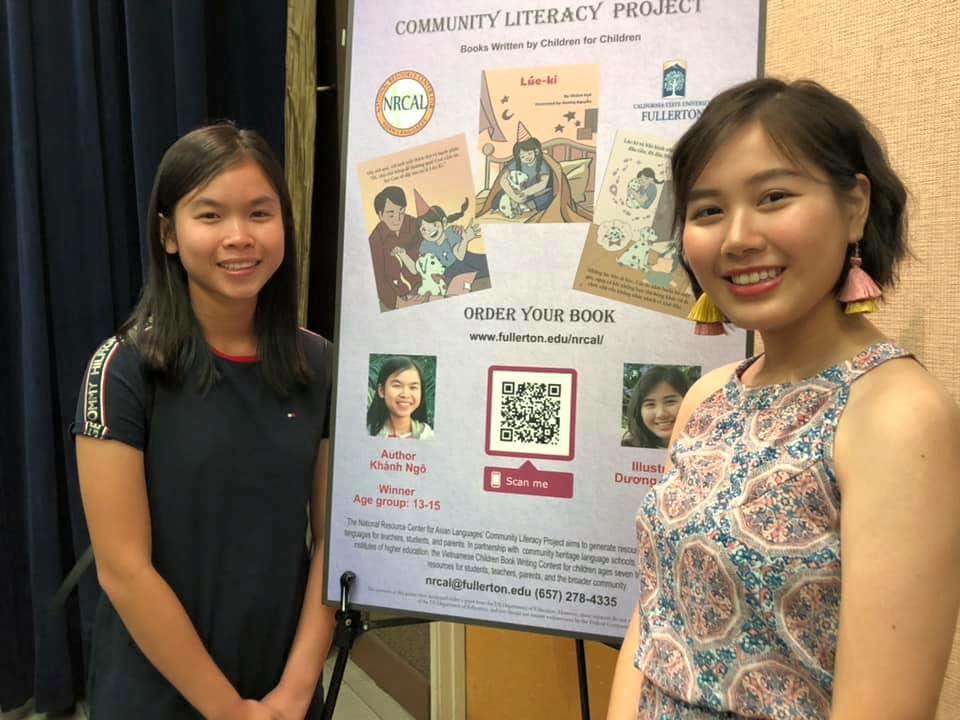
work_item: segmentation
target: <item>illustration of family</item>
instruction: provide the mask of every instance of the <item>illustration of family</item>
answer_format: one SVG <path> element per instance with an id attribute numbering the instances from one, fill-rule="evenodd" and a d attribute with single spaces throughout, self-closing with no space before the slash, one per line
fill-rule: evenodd
<path id="1" fill-rule="evenodd" d="M 379 220 L 368 238 L 381 312 L 423 303 L 433 299 L 457 295 L 490 287 L 489 274 L 484 244 L 477 225 L 473 223 L 458 225 L 454 223 L 463 217 L 469 206 L 469 200 L 465 198 L 458 213 L 447 214 L 440 206 L 428 204 L 417 190 L 413 190 L 417 215 L 412 217 L 406 213 L 407 199 L 405 191 L 397 186 L 387 186 L 374 197 L 374 209 Z"/>

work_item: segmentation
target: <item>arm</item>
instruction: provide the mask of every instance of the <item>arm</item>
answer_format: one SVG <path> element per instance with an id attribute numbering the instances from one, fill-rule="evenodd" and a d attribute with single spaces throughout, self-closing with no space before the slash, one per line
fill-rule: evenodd
<path id="1" fill-rule="evenodd" d="M 475 223 L 471 223 L 463 228 L 460 234 L 460 240 L 453 250 L 455 257 L 461 262 L 464 258 L 470 241 L 479 236 L 479 228 Z"/>
<path id="2" fill-rule="evenodd" d="M 415 263 L 404 248 L 398 246 L 391 251 L 391 256 L 398 259 L 399 261 L 407 271 L 415 275 L 417 274 Z"/>
<path id="3" fill-rule="evenodd" d="M 310 517 L 313 542 L 313 554 L 297 631 L 278 687 L 263 699 L 264 704 L 277 711 L 283 719 L 302 720 L 314 695 L 330 646 L 335 624 L 335 609 L 323 605 L 322 586 L 324 570 L 324 555 L 323 524 L 325 513 L 329 452 L 329 440 L 323 439 L 318 449 L 310 507 Z"/>
<path id="4" fill-rule="evenodd" d="M 208 654 L 178 598 L 152 565 L 151 525 L 141 451 L 116 440 L 102 440 L 79 436 L 76 441 L 77 459 L 82 500 L 95 555 L 98 580 L 138 647 L 163 676 L 206 718 L 271 718 L 271 714 L 258 703 L 242 699 Z"/>
<path id="5" fill-rule="evenodd" d="M 524 189 L 525 196 L 529 197 L 541 194 L 547 187 L 549 183 L 551 170 L 549 166 L 547 166 L 547 172 L 540 176 L 536 182 Z"/>
<path id="6" fill-rule="evenodd" d="M 877 368 L 852 386 L 850 400 L 837 429 L 835 444 L 836 470 L 842 493 L 841 521 L 842 591 L 831 720 L 856 720 L 881 717 L 887 720 L 933 720 L 954 634 L 960 597 L 960 445 L 960 411 L 936 381 L 911 360 L 897 360 Z"/>
<path id="7" fill-rule="evenodd" d="M 632 615 L 616 662 L 607 715 L 607 720 L 635 720 L 645 677 L 633 664 L 638 645 L 640 608 L 638 604 Z M 670 454 L 675 438 L 687 422 L 694 409 L 702 402 L 725 383 L 736 363 L 716 369 L 704 376 L 693 385 L 687 393 L 678 412 L 672 436 L 667 451 L 665 471 L 671 468 Z"/>

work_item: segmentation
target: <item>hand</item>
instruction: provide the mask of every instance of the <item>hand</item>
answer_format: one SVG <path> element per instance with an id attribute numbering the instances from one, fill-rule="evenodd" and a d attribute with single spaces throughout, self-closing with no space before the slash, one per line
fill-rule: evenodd
<path id="1" fill-rule="evenodd" d="M 391 255 L 395 257 L 399 257 L 403 258 L 408 257 L 407 251 L 403 248 L 398 246 L 391 250 Z"/>
<path id="2" fill-rule="evenodd" d="M 464 241 L 468 242 L 478 236 L 480 232 L 479 226 L 475 223 L 473 223 L 464 229 L 462 237 Z"/>
<path id="3" fill-rule="evenodd" d="M 304 720 L 305 716 L 310 704 L 310 697 L 296 697 L 281 683 L 261 700 L 262 704 L 273 712 L 276 720 Z"/>
<path id="4" fill-rule="evenodd" d="M 215 720 L 286 720 L 286 718 L 264 704 L 255 700 L 246 699 L 242 699 L 232 705 L 223 713 L 217 716 Z"/>

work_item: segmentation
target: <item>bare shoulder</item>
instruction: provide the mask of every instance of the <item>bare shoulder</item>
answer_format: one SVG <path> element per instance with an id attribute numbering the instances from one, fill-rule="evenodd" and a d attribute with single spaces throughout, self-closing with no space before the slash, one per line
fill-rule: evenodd
<path id="1" fill-rule="evenodd" d="M 835 454 L 839 479 L 842 486 L 858 474 L 872 479 L 870 485 L 878 485 L 883 478 L 910 477 L 912 488 L 916 491 L 925 478 L 941 486 L 946 481 L 960 488 L 953 480 L 960 469 L 960 408 L 943 385 L 917 362 L 909 357 L 888 361 L 860 378 L 851 387 L 849 401 L 837 427 Z"/>
<path id="2" fill-rule="evenodd" d="M 863 436 L 866 429 L 891 442 L 913 443 L 922 438 L 950 440 L 952 444 L 960 440 L 960 408 L 943 385 L 916 361 L 910 358 L 900 358 L 888 361 L 869 372 L 853 383 L 847 407 L 842 418 L 838 433 L 847 425 L 855 425 L 862 429 L 857 433 Z"/>
<path id="3" fill-rule="evenodd" d="M 945 388 L 913 359 L 903 358 L 886 361 L 851 384 L 849 401 L 838 423 L 834 445 L 834 466 L 842 498 L 839 521 L 842 562 L 842 587 L 832 717 L 932 718 L 949 658 L 960 601 L 960 574 L 948 571 L 960 564 L 960 411 Z"/>

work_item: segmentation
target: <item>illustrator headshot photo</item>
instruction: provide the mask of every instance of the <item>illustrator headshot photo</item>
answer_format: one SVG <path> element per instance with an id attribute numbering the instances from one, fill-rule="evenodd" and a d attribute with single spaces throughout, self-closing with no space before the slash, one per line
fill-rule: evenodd
<path id="1" fill-rule="evenodd" d="M 624 367 L 621 430 L 621 447 L 666 448 L 670 439 L 681 403 L 688 389 L 701 376 L 700 366 L 684 366 L 625 363 Z"/>
<path id="2" fill-rule="evenodd" d="M 428 439 L 433 437 L 434 409 L 436 382 L 436 356 L 371 354 L 369 363 L 366 424 L 369 435 L 379 437 L 405 439 Z"/>

